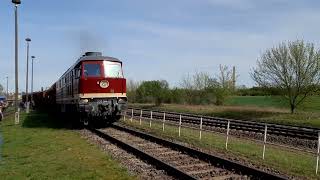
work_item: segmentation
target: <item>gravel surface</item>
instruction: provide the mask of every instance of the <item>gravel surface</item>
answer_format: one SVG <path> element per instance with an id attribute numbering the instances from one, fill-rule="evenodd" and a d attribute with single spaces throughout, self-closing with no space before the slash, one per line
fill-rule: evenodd
<path id="1" fill-rule="evenodd" d="M 281 145 L 285 145 L 289 147 L 303 149 L 315 152 L 317 147 L 317 141 L 313 140 L 304 139 L 288 137 L 283 136 L 267 135 L 267 142 Z M 240 138 L 245 138 L 263 141 L 264 137 L 264 134 L 237 130 L 230 129 L 230 135 Z M 221 133 L 226 133 L 226 129 L 205 126 L 202 128 L 209 130 Z"/>
<path id="2" fill-rule="evenodd" d="M 288 176 L 287 174 L 283 173 L 278 170 L 271 167 L 266 166 L 261 164 L 253 164 L 249 159 L 237 157 L 238 156 L 231 155 L 227 152 L 223 153 L 223 152 L 212 150 L 214 149 L 209 150 L 203 149 L 193 145 L 170 138 L 164 138 L 175 143 L 180 144 L 184 146 L 192 148 L 200 151 L 227 159 L 243 164 L 247 166 L 263 170 L 267 172 L 269 172 L 280 175 L 289 179 L 307 179 L 304 177 L 300 177 Z M 120 124 L 123 126 L 134 129 L 134 127 L 128 126 L 124 124 Z M 147 133 L 153 134 L 147 130 L 149 129 L 146 129 L 142 131 L 144 131 Z"/>
<path id="3" fill-rule="evenodd" d="M 137 148 L 169 164 L 174 166 L 192 176 L 202 179 L 210 179 L 214 178 L 229 179 L 250 179 L 246 176 L 242 176 L 231 171 L 214 166 L 206 162 L 190 156 L 182 152 L 177 151 L 161 145 L 144 139 L 122 131 L 111 128 L 103 129 L 103 132 L 116 138 Z"/>
<path id="4" fill-rule="evenodd" d="M 297 149 L 305 150 L 309 151 L 316 152 L 317 146 L 317 142 L 316 140 L 312 140 L 296 138 L 282 136 L 268 135 L 267 136 L 267 143 L 272 143 L 276 145 L 278 144 Z M 264 137 L 264 134 L 246 131 L 245 131 L 230 129 L 230 135 L 240 138 L 244 138 L 248 139 L 255 140 L 263 141 Z M 226 129 L 222 128 L 215 127 L 209 126 L 203 126 L 203 130 L 207 130 L 220 133 L 226 134 Z M 183 126 L 186 126 L 199 129 L 199 125 L 187 123 L 182 123 Z M 167 120 L 167 122 L 169 122 L 175 125 L 175 126 L 179 126 L 178 122 Z M 160 122 L 162 123 L 162 120 L 158 119 L 159 120 L 153 119 L 153 121 Z M 145 121 L 149 121 L 149 119 L 144 119 Z M 134 118 L 137 119 L 137 117 Z"/>
<path id="5" fill-rule="evenodd" d="M 105 152 L 110 155 L 120 163 L 122 167 L 128 169 L 129 173 L 138 177 L 138 179 L 147 180 L 153 179 L 158 180 L 168 180 L 175 179 L 172 177 L 167 175 L 163 170 L 159 170 L 154 167 L 151 165 L 139 159 L 135 156 L 122 149 L 98 136 L 87 130 L 81 130 L 80 132 L 82 136 L 86 139 L 92 144 L 99 146 Z"/>

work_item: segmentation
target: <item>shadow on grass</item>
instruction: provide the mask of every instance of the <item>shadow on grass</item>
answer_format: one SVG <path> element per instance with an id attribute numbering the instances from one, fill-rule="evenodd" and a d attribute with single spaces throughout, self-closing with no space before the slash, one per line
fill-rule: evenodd
<path id="1" fill-rule="evenodd" d="M 22 126 L 28 128 L 45 128 L 64 129 L 76 129 L 80 128 L 78 124 L 76 125 L 72 123 L 74 118 L 70 115 L 64 114 L 60 115 L 52 112 L 40 111 L 35 111 L 27 115 L 26 114 L 21 118 L 25 118 L 24 119 Z"/>

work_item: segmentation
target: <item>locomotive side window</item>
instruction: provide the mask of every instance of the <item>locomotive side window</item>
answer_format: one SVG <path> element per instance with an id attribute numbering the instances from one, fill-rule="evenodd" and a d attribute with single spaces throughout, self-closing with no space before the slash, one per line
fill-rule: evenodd
<path id="1" fill-rule="evenodd" d="M 117 78 L 123 78 L 122 67 L 121 68 L 121 63 L 116 62 L 104 61 L 104 69 L 105 73 L 104 71 L 106 77 Z"/>
<path id="2" fill-rule="evenodd" d="M 84 75 L 86 77 L 97 77 L 101 76 L 101 72 L 100 65 L 99 63 L 87 63 L 89 64 L 84 64 L 83 76 Z"/>

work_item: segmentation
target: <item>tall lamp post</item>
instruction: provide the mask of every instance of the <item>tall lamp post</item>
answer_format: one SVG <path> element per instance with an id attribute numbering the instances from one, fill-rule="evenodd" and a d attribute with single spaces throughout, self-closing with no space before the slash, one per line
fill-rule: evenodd
<path id="1" fill-rule="evenodd" d="M 32 73 L 31 77 L 32 75 L 31 80 L 31 102 L 33 106 L 33 61 L 34 63 L 35 56 L 31 56 L 32 60 Z"/>
<path id="2" fill-rule="evenodd" d="M 18 5 L 22 3 L 21 2 L 20 0 L 12 0 L 12 2 L 15 6 L 15 111 L 16 109 L 15 118 L 15 122 L 19 122 L 19 117 L 18 100 L 18 67 Z"/>
<path id="3" fill-rule="evenodd" d="M 6 96 L 7 100 L 9 99 L 8 86 L 8 76 L 6 76 L 6 94 L 7 98 Z"/>
<path id="4" fill-rule="evenodd" d="M 28 76 L 29 70 L 28 72 L 29 68 L 29 44 L 31 41 L 31 39 L 29 38 L 24 39 L 26 40 L 27 44 L 27 63 L 26 78 L 26 112 L 29 113 L 29 108 L 28 93 Z"/>

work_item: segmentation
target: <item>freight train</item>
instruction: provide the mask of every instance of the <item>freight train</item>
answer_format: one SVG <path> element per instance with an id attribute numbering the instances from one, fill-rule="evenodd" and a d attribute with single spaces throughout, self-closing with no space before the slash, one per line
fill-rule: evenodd
<path id="1" fill-rule="evenodd" d="M 116 58 L 104 56 L 99 52 L 87 52 L 82 56 L 47 90 L 42 92 L 38 92 L 31 95 L 35 106 L 41 107 L 45 106 L 55 108 L 57 112 L 62 113 L 74 114 L 74 117 L 78 117 L 79 122 L 85 125 L 94 124 L 95 122 L 102 123 L 111 123 L 120 119 L 127 107 L 126 84 L 126 80 L 124 77 L 122 66 L 122 62 Z"/>

